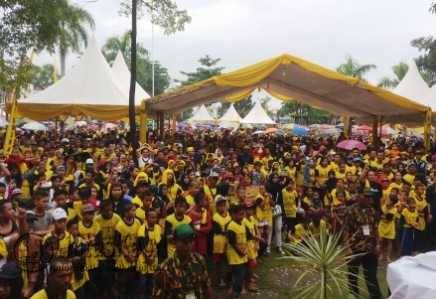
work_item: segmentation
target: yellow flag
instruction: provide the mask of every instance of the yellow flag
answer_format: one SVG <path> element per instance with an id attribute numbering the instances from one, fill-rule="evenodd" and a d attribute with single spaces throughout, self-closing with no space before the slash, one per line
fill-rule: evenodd
<path id="1" fill-rule="evenodd" d="M 15 141 L 16 133 L 16 129 L 17 107 L 17 100 L 16 102 L 15 91 L 12 96 L 12 105 L 9 116 L 4 145 L 4 156 L 8 156 L 12 153 Z"/>

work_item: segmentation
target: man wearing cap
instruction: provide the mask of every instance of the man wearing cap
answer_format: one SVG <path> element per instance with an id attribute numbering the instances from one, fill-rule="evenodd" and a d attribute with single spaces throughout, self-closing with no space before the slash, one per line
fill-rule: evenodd
<path id="1" fill-rule="evenodd" d="M 71 235 L 66 230 L 67 213 L 64 209 L 59 207 L 55 209 L 51 212 L 54 223 L 54 227 L 53 231 L 44 236 L 43 243 L 45 243 L 48 239 L 53 238 L 57 239 L 58 246 L 54 256 L 59 257 L 68 257 L 69 255 L 70 247 L 73 243 L 73 239 Z"/>
<path id="2" fill-rule="evenodd" d="M 156 299 L 205 299 L 212 298 L 212 293 L 211 284 L 204 258 L 199 254 L 192 252 L 192 247 L 195 235 L 191 226 L 187 224 L 181 224 L 176 227 L 174 235 L 176 250 L 174 256 L 167 259 L 160 265 L 155 275 L 155 282 L 152 297 Z"/>

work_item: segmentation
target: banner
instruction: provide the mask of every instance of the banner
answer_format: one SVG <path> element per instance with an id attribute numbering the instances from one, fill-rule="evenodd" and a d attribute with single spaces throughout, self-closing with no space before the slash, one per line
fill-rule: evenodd
<path id="1" fill-rule="evenodd" d="M 12 105 L 9 116 L 7 129 L 6 132 L 4 146 L 3 148 L 5 157 L 6 156 L 8 156 L 12 153 L 15 141 L 16 133 L 16 126 L 17 110 L 17 106 L 16 99 L 15 95 L 12 95 Z"/>

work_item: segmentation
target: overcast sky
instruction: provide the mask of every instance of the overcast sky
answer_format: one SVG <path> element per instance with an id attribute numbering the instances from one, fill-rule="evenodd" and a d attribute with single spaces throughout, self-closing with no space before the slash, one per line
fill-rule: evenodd
<path id="1" fill-rule="evenodd" d="M 361 63 L 377 64 L 377 69 L 368 74 L 368 79 L 372 82 L 376 82 L 385 75 L 392 75 L 391 66 L 401 61 L 408 61 L 419 54 L 410 45 L 410 41 L 415 38 L 428 35 L 436 35 L 436 16 L 429 13 L 430 0 L 306 0 L 302 1 L 290 0 L 177 0 L 179 8 L 187 9 L 193 21 L 186 26 L 185 31 L 166 37 L 159 31 L 155 33 L 155 56 L 169 71 L 172 78 L 180 78 L 179 70 L 190 71 L 196 69 L 198 58 L 207 54 L 222 59 L 221 64 L 228 71 L 284 53 L 289 53 L 318 63 L 326 67 L 335 68 L 350 54 Z M 95 35 L 101 47 L 108 37 L 121 34 L 130 28 L 130 19 L 119 15 L 120 0 L 100 0 L 90 3 L 85 0 L 73 0 L 78 4 L 85 8 L 94 16 L 96 23 Z M 151 44 L 151 25 L 145 17 L 139 23 L 139 40 L 149 49 Z M 77 61 L 77 55 L 73 54 L 68 59 L 68 67 Z M 54 62 L 46 55 L 42 55 L 39 62 Z"/>

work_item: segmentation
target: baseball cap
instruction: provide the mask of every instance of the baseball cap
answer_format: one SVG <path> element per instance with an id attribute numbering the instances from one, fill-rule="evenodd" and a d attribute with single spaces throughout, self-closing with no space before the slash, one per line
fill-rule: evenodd
<path id="1" fill-rule="evenodd" d="M 52 215 L 53 219 L 56 221 L 63 219 L 67 219 L 67 214 L 63 208 L 57 208 L 53 210 Z"/>
<path id="2" fill-rule="evenodd" d="M 82 212 L 86 213 L 89 212 L 94 212 L 95 210 L 94 206 L 91 204 L 85 204 L 82 208 Z"/>
<path id="3" fill-rule="evenodd" d="M 92 158 L 88 158 L 87 160 L 86 158 L 85 164 L 94 164 L 94 162 Z"/>
<path id="4" fill-rule="evenodd" d="M 191 226 L 187 224 L 179 224 L 175 229 L 175 238 L 178 239 L 190 239 L 194 238 L 195 235 L 193 230 Z"/>

